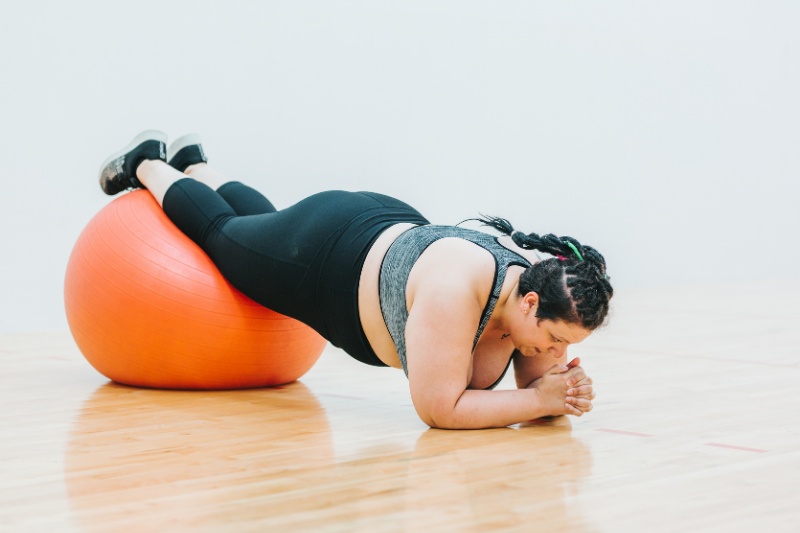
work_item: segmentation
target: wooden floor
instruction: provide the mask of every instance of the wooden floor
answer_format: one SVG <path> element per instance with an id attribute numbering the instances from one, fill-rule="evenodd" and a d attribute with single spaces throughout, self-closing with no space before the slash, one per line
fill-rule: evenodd
<path id="1" fill-rule="evenodd" d="M 110 383 L 84 361 L 67 331 L 0 336 L 0 531 L 410 531 L 573 531 L 577 532 L 800 531 L 800 280 L 621 291 L 611 326 L 575 348 L 599 391 L 594 412 L 580 419 L 566 418 L 497 430 L 449 431 L 428 429 L 415 415 L 403 372 L 360 365 L 336 349 L 328 349 L 313 370 L 297 382 L 280 388 L 229 392 L 184 392 L 135 389 Z"/>

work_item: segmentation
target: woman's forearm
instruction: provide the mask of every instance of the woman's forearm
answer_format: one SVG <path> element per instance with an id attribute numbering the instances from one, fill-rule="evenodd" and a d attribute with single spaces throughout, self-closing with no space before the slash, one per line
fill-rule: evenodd
<path id="1" fill-rule="evenodd" d="M 498 427 L 502 427 L 526 421 L 550 414 L 547 410 L 539 392 L 535 389 L 492 391 L 484 390 L 465 390 L 459 398 L 451 411 L 430 417 L 433 422 L 432 426 L 444 429 L 476 429 Z"/>

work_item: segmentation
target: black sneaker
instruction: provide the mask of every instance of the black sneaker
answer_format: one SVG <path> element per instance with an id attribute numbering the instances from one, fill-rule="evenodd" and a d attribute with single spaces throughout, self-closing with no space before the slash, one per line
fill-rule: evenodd
<path id="1" fill-rule="evenodd" d="M 168 164 L 183 173 L 189 166 L 200 163 L 206 163 L 208 160 L 203 150 L 199 134 L 187 134 L 175 140 L 169 147 L 168 151 L 169 157 Z"/>
<path id="2" fill-rule="evenodd" d="M 167 135 L 162 132 L 154 130 L 147 130 L 136 136 L 125 148 L 111 156 L 101 166 L 99 179 L 100 185 L 104 192 L 109 195 L 114 195 L 124 190 L 129 189 L 146 188 L 136 177 L 136 170 L 141 163 L 146 160 L 159 160 L 166 161 L 166 145 Z"/>

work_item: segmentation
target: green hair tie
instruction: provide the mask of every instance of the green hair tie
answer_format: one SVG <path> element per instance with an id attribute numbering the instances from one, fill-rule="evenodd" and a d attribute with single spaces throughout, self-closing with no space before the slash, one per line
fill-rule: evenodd
<path id="1" fill-rule="evenodd" d="M 562 243 L 563 243 L 570 247 L 575 253 L 580 261 L 584 261 L 582 256 L 576 247 L 576 246 L 569 242 L 562 241 Z"/>

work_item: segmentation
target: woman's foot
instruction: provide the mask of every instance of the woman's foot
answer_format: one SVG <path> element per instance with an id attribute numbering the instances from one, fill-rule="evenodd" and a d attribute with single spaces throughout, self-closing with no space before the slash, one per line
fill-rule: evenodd
<path id="1" fill-rule="evenodd" d="M 137 167 L 145 160 L 157 160 L 166 161 L 166 147 L 167 135 L 157 130 L 147 130 L 136 136 L 126 147 L 109 157 L 101 166 L 99 179 L 100 185 L 104 192 L 109 195 L 114 195 L 124 190 L 129 189 L 146 188 L 136 176 Z"/>
<path id="2" fill-rule="evenodd" d="M 200 136 L 197 134 L 189 134 L 176 139 L 170 146 L 168 151 L 169 157 L 168 164 L 177 170 L 183 172 L 190 166 L 201 163 L 207 163 L 208 160 L 202 147 Z"/>

